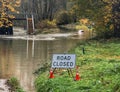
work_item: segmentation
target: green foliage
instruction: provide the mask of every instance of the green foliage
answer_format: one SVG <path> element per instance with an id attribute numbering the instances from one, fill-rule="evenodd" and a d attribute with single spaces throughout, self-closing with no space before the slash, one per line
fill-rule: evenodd
<path id="1" fill-rule="evenodd" d="M 57 14 L 55 18 L 56 18 L 56 24 L 58 25 L 62 25 L 67 24 L 72 22 L 72 18 L 70 13 L 66 11 L 61 11 L 58 13 Z"/>
<path id="2" fill-rule="evenodd" d="M 56 26 L 56 20 L 54 20 L 50 21 L 46 19 L 47 20 L 43 20 L 36 24 L 36 27 L 41 29 L 48 28 L 55 28 Z"/>
<path id="3" fill-rule="evenodd" d="M 119 18 L 118 19 L 119 15 L 119 7 L 118 9 L 120 1 L 118 0 L 71 0 L 74 4 L 71 9 L 72 12 L 73 10 L 76 15 L 77 19 L 81 19 L 86 18 L 88 19 L 94 23 L 95 23 L 94 28 L 98 36 L 104 38 L 109 38 L 114 36 L 115 33 L 119 38 L 119 23 L 118 24 Z M 118 15 L 115 15 L 115 11 L 116 13 Z M 118 29 L 117 27 L 118 25 Z"/>
<path id="4" fill-rule="evenodd" d="M 51 64 L 46 63 L 44 64 L 43 65 L 43 66 L 36 70 L 35 70 L 34 74 L 38 74 L 37 75 L 41 74 L 45 72 L 49 69 L 50 65 Z"/>
<path id="5" fill-rule="evenodd" d="M 71 87 L 71 84 L 64 83 L 64 81 L 69 82 L 71 81 L 68 79 L 67 80 L 64 78 L 63 77 L 54 79 L 52 79 L 54 80 L 50 79 L 40 76 L 40 77 L 36 79 L 35 86 L 37 90 L 36 92 L 66 92 L 70 85 Z"/>
<path id="6" fill-rule="evenodd" d="M 97 37 L 99 38 L 103 38 L 108 39 L 112 37 L 113 37 L 114 31 L 110 30 L 106 30 L 106 31 L 103 29 L 99 28 L 95 30 L 97 30 L 96 34 L 97 32 Z"/>
<path id="7" fill-rule="evenodd" d="M 94 40 L 90 41 L 90 40 L 84 42 L 80 42 L 76 47 L 69 52 L 70 53 L 75 53 L 77 57 L 76 60 L 76 66 L 77 64 L 80 68 L 79 67 L 79 72 L 81 79 L 80 81 L 72 81 L 74 80 L 70 77 L 68 75 L 67 71 L 61 76 L 57 74 L 55 74 L 55 78 L 53 79 L 48 79 L 49 76 L 47 72 L 37 77 L 35 84 L 36 92 L 102 92 L 119 92 L 120 90 L 120 51 L 120 39 L 111 39 L 107 40 Z M 85 49 L 85 53 L 84 55 L 82 51 L 83 47 Z M 73 74 L 75 77 L 75 70 L 73 70 Z"/>
<path id="8" fill-rule="evenodd" d="M 88 30 L 87 26 L 83 25 L 76 25 L 76 29 L 78 30 L 82 29 L 80 30 L 84 30 L 88 31 Z"/>
<path id="9" fill-rule="evenodd" d="M 24 91 L 23 90 L 20 86 L 19 81 L 14 77 L 13 77 L 8 80 L 8 84 L 10 87 L 11 91 L 20 92 L 26 92 Z"/>

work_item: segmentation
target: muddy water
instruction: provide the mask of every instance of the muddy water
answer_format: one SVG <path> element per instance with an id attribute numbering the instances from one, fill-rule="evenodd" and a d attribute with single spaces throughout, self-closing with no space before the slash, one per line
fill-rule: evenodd
<path id="1" fill-rule="evenodd" d="M 76 45 L 77 42 L 84 39 L 84 35 L 83 37 L 81 36 L 71 35 L 73 36 L 66 34 L 56 34 L 57 36 L 57 38 L 55 38 L 55 33 L 53 37 L 53 35 L 41 35 L 29 37 L 23 36 L 9 36 L 1 37 L 0 40 L 0 78 L 6 78 L 13 77 L 13 76 L 18 78 L 19 79 L 22 86 L 26 91 L 27 92 L 34 92 L 34 81 L 35 77 L 33 73 L 33 72 L 44 64 L 44 63 L 52 61 L 51 60 L 52 54 L 57 53 L 67 53 L 68 51 L 69 50 Z"/>

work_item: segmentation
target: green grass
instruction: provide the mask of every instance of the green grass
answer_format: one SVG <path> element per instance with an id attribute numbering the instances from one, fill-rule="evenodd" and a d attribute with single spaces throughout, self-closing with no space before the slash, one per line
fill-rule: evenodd
<path id="1" fill-rule="evenodd" d="M 76 60 L 76 65 L 79 66 L 79 74 L 81 78 L 82 79 L 78 81 L 74 81 L 73 78 L 68 75 L 67 71 L 57 70 L 58 73 L 55 74 L 55 78 L 53 79 L 48 79 L 49 75 L 49 72 L 46 72 L 37 77 L 35 83 L 36 92 L 120 92 L 120 39 L 111 39 L 107 40 L 99 40 L 101 41 L 94 40 L 90 40 L 77 44 L 78 45 L 69 52 L 70 53 L 75 53 L 77 57 Z M 85 53 L 84 55 L 82 51 L 83 47 L 85 49 Z M 75 69 L 73 69 L 73 74 L 75 77 Z"/>
<path id="2" fill-rule="evenodd" d="M 19 80 L 18 82 L 17 78 L 13 77 L 8 80 L 7 85 L 10 87 L 11 91 L 12 92 L 26 92 L 24 91 L 23 90 L 20 85 Z"/>

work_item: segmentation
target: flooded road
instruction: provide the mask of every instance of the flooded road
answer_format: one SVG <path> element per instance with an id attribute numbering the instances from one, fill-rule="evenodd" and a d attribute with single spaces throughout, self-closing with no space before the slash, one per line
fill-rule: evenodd
<path id="1" fill-rule="evenodd" d="M 17 78 L 20 82 L 21 86 L 25 89 L 26 92 L 35 92 L 34 89 L 34 81 L 35 77 L 33 73 L 36 69 L 40 68 L 44 63 L 52 61 L 51 60 L 52 54 L 59 53 L 66 53 L 80 41 L 85 39 L 85 35 L 76 36 L 74 33 L 58 33 L 56 34 L 49 34 L 31 35 L 29 36 L 25 34 L 19 35 L 18 34 L 11 36 L 0 36 L 0 79 L 12 77 L 17 77 Z"/>

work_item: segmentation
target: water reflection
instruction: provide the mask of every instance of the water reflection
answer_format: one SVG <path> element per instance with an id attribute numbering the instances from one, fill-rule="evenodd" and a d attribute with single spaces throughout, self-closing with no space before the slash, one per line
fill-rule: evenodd
<path id="1" fill-rule="evenodd" d="M 11 76 L 13 73 L 14 71 L 15 73 L 14 69 L 15 65 L 14 67 L 14 61 L 13 54 L 11 53 L 13 53 L 11 49 L 12 47 L 12 41 L 5 41 L 1 40 L 3 41 L 0 40 L 0 78 L 2 76 L 4 78 Z"/>
<path id="2" fill-rule="evenodd" d="M 0 39 L 0 78 L 8 78 L 13 76 L 18 78 L 20 81 L 23 88 L 28 92 L 34 92 L 34 83 L 35 75 L 34 77 L 33 72 L 39 67 L 43 65 L 43 63 L 50 62 L 51 58 L 53 53 L 62 53 L 66 52 L 71 48 L 77 44 L 75 43 L 79 40 L 63 38 L 62 39 L 52 40 L 46 41 L 48 40 L 42 41 L 44 40 L 19 40 L 11 39 L 13 40 L 5 39 Z"/>

